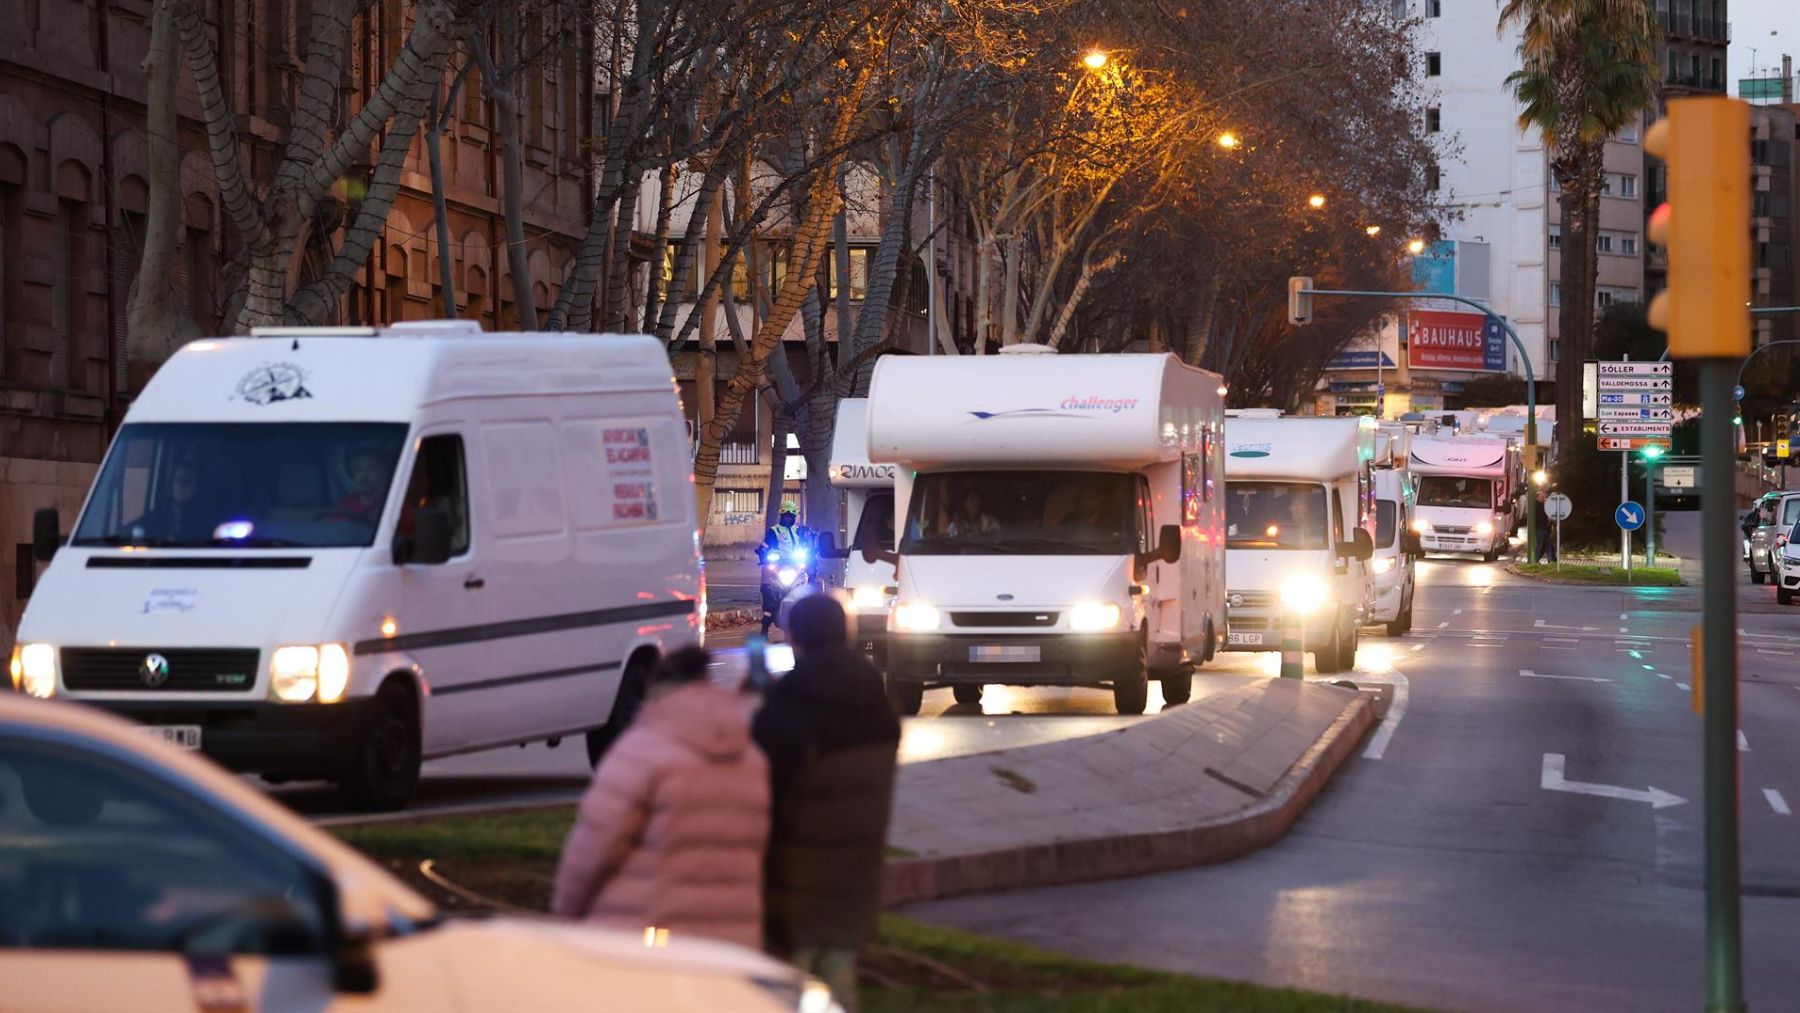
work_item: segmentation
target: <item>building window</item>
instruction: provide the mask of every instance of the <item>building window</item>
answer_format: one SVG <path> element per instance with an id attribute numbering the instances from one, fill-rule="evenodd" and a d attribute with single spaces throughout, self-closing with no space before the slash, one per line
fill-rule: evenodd
<path id="1" fill-rule="evenodd" d="M 1555 174 L 1550 175 L 1549 187 L 1551 194 L 1559 194 L 1561 190 L 1560 180 Z"/>
<path id="2" fill-rule="evenodd" d="M 860 301 L 864 299 L 867 291 L 868 273 L 871 250 L 866 247 L 853 247 L 848 250 L 849 268 L 849 298 L 853 301 Z M 827 254 L 828 298 L 835 300 L 839 293 L 837 273 L 837 259 L 835 251 Z"/>
<path id="3" fill-rule="evenodd" d="M 1430 77 L 1441 76 L 1442 70 L 1442 63 L 1441 54 L 1437 52 L 1431 52 L 1426 54 L 1426 75 Z"/>
<path id="4" fill-rule="evenodd" d="M 1559 360 L 1559 342 L 1555 339 L 1548 340 L 1549 352 L 1549 357 L 1552 362 Z"/>
<path id="5" fill-rule="evenodd" d="M 740 514 L 753 515 L 758 519 L 763 512 L 763 491 L 758 489 L 720 489 L 717 495 L 718 503 L 715 512 L 728 515 Z"/>
<path id="6" fill-rule="evenodd" d="M 1611 291 L 1604 289 L 1597 289 L 1596 294 L 1596 305 L 1599 307 L 1605 307 L 1611 305 L 1614 301 L 1614 295 Z"/>
<path id="7" fill-rule="evenodd" d="M 1435 192 L 1440 189 L 1441 179 L 1441 175 L 1439 167 L 1434 164 L 1427 167 L 1426 178 L 1426 189 L 1431 192 Z"/>
<path id="8" fill-rule="evenodd" d="M 1436 18 L 1441 16 L 1441 11 L 1442 7 L 1441 0 L 1425 0 L 1425 17 L 1430 18 Z"/>
<path id="9" fill-rule="evenodd" d="M 1608 254 L 1614 252 L 1613 247 L 1613 239 L 1612 235 L 1602 232 L 1597 235 L 1595 239 L 1595 247 L 1597 252 Z"/>
<path id="10" fill-rule="evenodd" d="M 1441 131 L 1441 111 L 1439 107 L 1428 107 L 1425 113 L 1426 133 L 1435 133 Z"/>
<path id="11" fill-rule="evenodd" d="M 1623 143 L 1636 143 L 1638 140 L 1638 125 L 1634 123 L 1621 129 L 1616 139 Z"/>
<path id="12" fill-rule="evenodd" d="M 1634 233 L 1622 235 L 1620 238 L 1620 252 L 1624 255 L 1636 255 L 1639 251 L 1638 236 Z"/>
<path id="13" fill-rule="evenodd" d="M 1634 175 L 1623 175 L 1619 176 L 1620 187 L 1619 192 L 1621 197 L 1635 199 L 1638 195 L 1638 177 Z"/>
<path id="14" fill-rule="evenodd" d="M 1614 182 L 1614 177 L 1610 174 L 1605 174 L 1602 181 L 1601 192 L 1602 196 L 1611 196 L 1615 193 Z"/>
<path id="15" fill-rule="evenodd" d="M 1560 250 L 1561 246 L 1561 233 L 1559 224 L 1552 224 L 1549 228 L 1548 246 L 1552 250 Z"/>
<path id="16" fill-rule="evenodd" d="M 54 231 L 54 247 L 52 253 L 52 324 L 53 338 L 49 382 L 55 388 L 73 387 L 78 371 L 75 362 L 78 357 L 76 342 L 80 326 L 78 318 L 81 298 L 82 256 L 83 233 L 87 216 L 85 204 L 63 200 Z"/>
<path id="17" fill-rule="evenodd" d="M 1548 302 L 1550 306 L 1555 307 L 1560 306 L 1561 298 L 1561 287 L 1560 282 L 1551 282 L 1549 286 Z"/>

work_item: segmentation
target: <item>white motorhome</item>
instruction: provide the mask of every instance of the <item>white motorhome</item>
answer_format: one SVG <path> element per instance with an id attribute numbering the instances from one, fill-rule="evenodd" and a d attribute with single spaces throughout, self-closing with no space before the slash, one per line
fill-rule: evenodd
<path id="1" fill-rule="evenodd" d="M 1354 666 L 1360 627 L 1368 621 L 1372 587 L 1369 563 L 1374 551 L 1370 517 L 1374 511 L 1373 462 L 1376 426 L 1371 418 L 1233 418 L 1226 427 L 1226 523 L 1229 617 L 1228 650 L 1279 651 L 1284 615 L 1292 610 L 1304 616 L 1304 649 L 1313 653 L 1318 672 L 1334 673 Z"/>
<path id="2" fill-rule="evenodd" d="M 1377 467 L 1373 473 L 1375 500 L 1374 552 L 1369 564 L 1373 595 L 1368 622 L 1385 624 L 1389 636 L 1401 636 L 1412 628 L 1419 535 L 1410 528 L 1416 509 L 1414 482 L 1400 457 L 1400 466 Z"/>
<path id="3" fill-rule="evenodd" d="M 1411 445 L 1409 467 L 1417 482 L 1418 515 L 1414 523 L 1425 552 L 1475 553 L 1492 562 L 1506 547 L 1513 528 L 1517 450 L 1504 439 L 1471 437 L 1450 438 L 1415 438 Z"/>
<path id="4" fill-rule="evenodd" d="M 15 686 L 35 696 L 72 699 L 134 719 L 173 743 L 270 779 L 331 778 L 367 807 L 404 805 L 425 758 L 585 734 L 591 758 L 600 754 L 636 712 L 650 667 L 664 649 L 699 638 L 705 610 L 684 421 L 662 343 L 648 337 L 484 334 L 473 323 L 425 322 L 384 328 L 276 329 L 251 337 L 190 342 L 169 359 L 130 408 L 65 546 L 48 511 L 39 515 L 37 551 L 52 558 L 23 615 L 12 665 Z"/>
<path id="5" fill-rule="evenodd" d="M 996 357 L 884 358 L 874 371 L 869 408 L 869 459 L 899 465 L 895 488 L 899 507 L 898 596 L 890 621 L 889 678 L 896 704 L 915 714 L 927 686 L 952 686 L 960 703 L 978 701 L 984 684 L 1111 686 L 1120 713 L 1141 713 L 1146 707 L 1149 676 L 1160 678 L 1165 702 L 1185 701 L 1192 689 L 1190 668 L 1212 658 L 1224 633 L 1222 401 L 1219 376 L 1186 366 L 1172 355 L 1057 355 L 1036 346 L 1017 346 Z"/>
<path id="6" fill-rule="evenodd" d="M 869 460 L 868 422 L 869 400 L 857 398 L 839 400 L 829 470 L 831 486 L 841 490 L 844 498 L 844 523 L 848 546 L 843 585 L 847 593 L 847 605 L 855 617 L 857 641 L 879 667 L 885 665 L 888 615 L 894 601 L 895 563 L 886 555 L 867 560 L 860 550 L 866 544 L 887 555 L 895 552 L 895 464 L 874 463 Z"/>

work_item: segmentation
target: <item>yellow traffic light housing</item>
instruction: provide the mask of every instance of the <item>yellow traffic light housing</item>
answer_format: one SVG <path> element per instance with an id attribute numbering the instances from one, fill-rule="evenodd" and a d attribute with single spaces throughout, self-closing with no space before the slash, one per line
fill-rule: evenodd
<path id="1" fill-rule="evenodd" d="M 1651 302 L 1649 322 L 1669 334 L 1669 354 L 1675 358 L 1742 358 L 1750 353 L 1751 252 L 1749 231 L 1751 206 L 1750 107 L 1746 102 L 1715 96 L 1672 100 L 1666 117 L 1654 124 L 1645 136 L 1645 150 L 1666 162 L 1668 203 L 1651 215 L 1649 238 L 1667 249 L 1669 286 Z"/>
<path id="2" fill-rule="evenodd" d="M 1290 324 L 1299 325 L 1310 324 L 1312 319 L 1312 296 L 1308 293 L 1312 287 L 1312 278 L 1304 276 L 1290 276 L 1288 284 L 1288 319 Z"/>

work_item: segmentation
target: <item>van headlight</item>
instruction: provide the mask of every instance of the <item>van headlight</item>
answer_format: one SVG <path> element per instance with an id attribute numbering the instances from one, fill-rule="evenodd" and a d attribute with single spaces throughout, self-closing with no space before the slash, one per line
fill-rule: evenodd
<path id="1" fill-rule="evenodd" d="M 1412 526 L 1414 532 L 1421 534 L 1428 534 L 1432 532 L 1433 527 L 1429 520 L 1421 517 L 1414 520 Z"/>
<path id="2" fill-rule="evenodd" d="M 939 630 L 941 618 L 940 612 L 936 607 L 924 602 L 906 602 L 896 606 L 893 613 L 893 622 L 896 629 L 908 632 L 927 632 Z"/>
<path id="3" fill-rule="evenodd" d="M 9 668 L 13 689 L 34 697 L 49 698 L 54 695 L 56 687 L 56 650 L 53 645 L 44 643 L 29 643 L 13 647 Z"/>
<path id="4" fill-rule="evenodd" d="M 1494 525 L 1488 521 L 1480 521 L 1475 527 L 1476 533 L 1482 535 L 1491 535 L 1494 530 Z"/>
<path id="5" fill-rule="evenodd" d="M 877 585 L 864 585 L 853 588 L 851 594 L 851 607 L 858 612 L 877 612 L 884 611 L 890 603 L 890 599 L 884 587 Z"/>
<path id="6" fill-rule="evenodd" d="M 1397 564 L 1397 558 L 1392 556 L 1373 559 L 1370 564 L 1372 573 L 1378 575 L 1390 572 L 1396 568 Z"/>
<path id="7" fill-rule="evenodd" d="M 1329 584 L 1315 576 L 1307 575 L 1291 578 L 1283 584 L 1279 594 L 1280 600 L 1284 608 L 1303 616 L 1316 612 L 1330 600 L 1331 594 Z"/>
<path id="8" fill-rule="evenodd" d="M 289 645 L 276 648 L 271 659 L 271 693 L 281 702 L 302 703 L 317 698 L 320 702 L 331 703 L 341 700 L 347 690 L 350 668 L 348 652 L 342 644 L 331 643 L 322 645 Z"/>
<path id="9" fill-rule="evenodd" d="M 1108 602 L 1090 602 L 1076 605 L 1069 612 L 1069 624 L 1071 629 L 1078 632 L 1095 632 L 1111 630 L 1118 626 L 1122 610 L 1117 604 Z"/>

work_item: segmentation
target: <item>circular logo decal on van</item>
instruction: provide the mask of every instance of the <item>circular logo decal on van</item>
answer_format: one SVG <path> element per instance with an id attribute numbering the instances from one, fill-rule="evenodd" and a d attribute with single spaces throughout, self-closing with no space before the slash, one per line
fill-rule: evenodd
<path id="1" fill-rule="evenodd" d="M 305 385 L 306 373 L 298 366 L 287 363 L 264 364 L 241 379 L 236 389 L 235 398 L 259 405 L 267 405 L 279 402 L 313 397 Z"/>
<path id="2" fill-rule="evenodd" d="M 152 653 L 145 656 L 140 665 L 139 672 L 141 680 L 147 688 L 159 688 L 167 682 L 170 674 L 170 667 L 168 661 L 162 654 Z"/>

